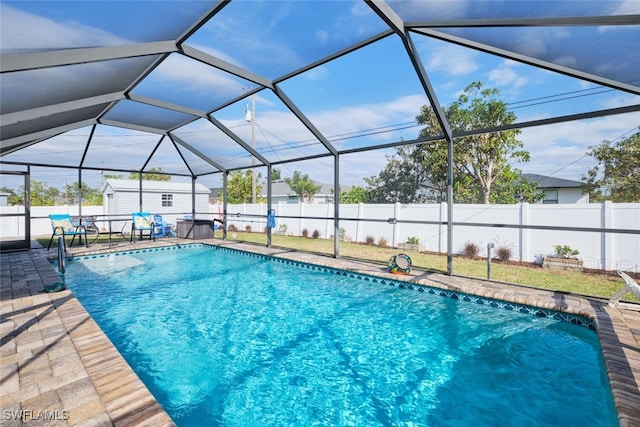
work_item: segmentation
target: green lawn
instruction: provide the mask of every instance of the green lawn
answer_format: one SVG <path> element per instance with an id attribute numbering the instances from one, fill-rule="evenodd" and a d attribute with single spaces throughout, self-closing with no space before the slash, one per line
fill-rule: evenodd
<path id="1" fill-rule="evenodd" d="M 534 287 L 607 298 L 611 297 L 624 285 L 624 281 L 617 275 L 609 274 L 596 274 L 570 270 L 559 270 L 530 265 L 525 266 L 513 263 L 509 264 L 493 261 L 491 269 L 491 279 L 502 282 L 521 284 Z M 383 248 L 373 245 L 340 242 L 339 256 L 374 261 L 386 264 L 390 257 L 398 253 L 399 249 Z M 275 246 L 333 255 L 333 240 L 273 235 L 271 243 Z M 482 278 L 487 278 L 487 264 L 486 259 L 474 260 L 456 256 L 453 260 L 453 271 L 455 275 Z M 413 261 L 414 267 L 439 272 L 447 272 L 447 255 L 432 254 L 406 251 Z M 266 235 L 261 233 L 236 232 L 228 233 L 228 239 L 235 235 L 235 240 L 266 244 Z M 638 302 L 634 296 L 629 294 L 623 299 Z"/>
<path id="2" fill-rule="evenodd" d="M 624 285 L 624 281 L 617 275 L 609 274 L 596 274 L 570 270 L 562 270 L 550 269 L 532 265 L 507 264 L 494 261 L 492 265 L 492 280 L 572 293 L 607 298 L 611 297 Z M 390 257 L 398 253 L 398 249 L 353 243 L 340 242 L 339 256 L 378 262 L 385 265 Z M 323 254 L 333 255 L 333 240 L 317 239 L 290 236 L 272 235 L 273 246 Z M 479 278 L 487 278 L 487 264 L 485 259 L 475 260 L 456 256 L 453 260 L 453 271 L 455 275 Z M 447 262 L 446 255 L 433 254 L 405 251 L 411 258 L 415 268 L 439 272 L 446 272 Z M 229 232 L 227 237 L 232 240 L 262 244 L 266 244 L 266 233 Z M 48 236 L 36 239 L 46 248 L 49 240 Z M 628 294 L 624 299 L 630 301 L 639 302 L 635 296 Z M 107 242 L 107 236 L 100 236 L 98 242 Z M 221 232 L 216 232 L 216 237 L 221 237 Z M 55 240 L 51 246 L 56 245 Z"/>

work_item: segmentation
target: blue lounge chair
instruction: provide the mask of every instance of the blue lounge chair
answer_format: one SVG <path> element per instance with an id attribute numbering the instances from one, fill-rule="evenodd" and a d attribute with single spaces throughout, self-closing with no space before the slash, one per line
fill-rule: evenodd
<path id="1" fill-rule="evenodd" d="M 164 221 L 161 215 L 156 214 L 153 218 L 154 228 L 154 235 L 157 237 L 169 237 L 174 235 L 171 222 L 170 224 Z"/>
<path id="2" fill-rule="evenodd" d="M 49 250 L 54 237 L 59 236 L 63 236 L 63 241 L 66 248 L 66 236 L 73 236 L 70 245 L 72 246 L 76 236 L 79 236 L 79 241 L 82 242 L 82 237 L 84 234 L 85 242 L 85 246 L 88 246 L 86 226 L 79 224 L 73 224 L 72 217 L 68 214 L 49 214 L 52 230 L 52 235 L 47 250 Z"/>
<path id="3" fill-rule="evenodd" d="M 132 214 L 131 237 L 130 241 L 135 243 L 135 235 L 137 231 L 140 235 L 140 240 L 143 240 L 143 233 L 148 233 L 150 240 L 152 239 L 155 241 L 154 227 L 154 223 L 151 219 L 150 213 L 146 212 L 134 212 Z"/>

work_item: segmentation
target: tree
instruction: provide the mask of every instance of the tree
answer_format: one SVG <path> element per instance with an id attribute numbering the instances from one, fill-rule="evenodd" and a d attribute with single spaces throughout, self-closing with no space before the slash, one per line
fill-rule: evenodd
<path id="1" fill-rule="evenodd" d="M 149 170 L 141 175 L 143 180 L 164 181 L 171 181 L 171 176 L 164 173 L 163 172 L 161 167 L 156 168 L 151 168 L 147 169 Z M 140 178 L 140 174 L 136 172 L 132 172 L 129 176 L 129 180 L 137 180 Z"/>
<path id="2" fill-rule="evenodd" d="M 232 204 L 251 203 L 252 195 L 252 183 L 253 175 L 251 170 L 247 170 L 243 172 L 239 171 L 234 171 L 230 173 L 227 183 L 227 202 Z M 262 187 L 259 183 L 256 186 L 256 191 L 258 195 L 261 191 Z M 261 177 L 261 173 L 258 173 L 256 177 L 258 181 Z"/>
<path id="3" fill-rule="evenodd" d="M 352 204 L 365 203 L 368 201 L 368 192 L 366 188 L 361 186 L 353 186 L 349 191 L 343 192 L 341 190 L 339 199 L 340 203 L 348 204 Z"/>
<path id="4" fill-rule="evenodd" d="M 123 175 L 121 174 L 109 174 L 105 173 L 101 176 L 105 179 L 121 179 L 119 180 L 125 179 Z"/>
<path id="5" fill-rule="evenodd" d="M 281 173 L 280 169 L 274 169 L 276 168 L 272 169 L 272 181 L 276 181 L 281 179 Z"/>
<path id="6" fill-rule="evenodd" d="M 31 180 L 30 183 L 31 190 L 30 199 L 31 206 L 54 206 L 60 194 L 60 190 L 54 187 L 50 187 L 44 182 L 36 180 Z M 24 186 L 20 186 L 18 193 L 21 194 L 25 194 Z"/>
<path id="7" fill-rule="evenodd" d="M 614 202 L 624 202 L 629 203 L 640 202 L 640 127 L 635 134 L 616 143 L 606 140 L 595 147 L 591 147 L 587 154 L 593 157 L 598 161 L 597 165 L 587 171 L 587 175 L 582 177 L 584 187 L 589 193 L 591 201 L 610 200 Z"/>
<path id="8" fill-rule="evenodd" d="M 92 188 L 87 185 L 83 182 L 82 189 L 82 204 L 84 205 L 101 206 L 103 203 L 103 196 L 99 188 Z M 65 185 L 64 191 L 69 197 L 70 203 L 77 203 L 78 191 L 79 186 L 77 181 L 69 185 Z"/>
<path id="9" fill-rule="evenodd" d="M 13 205 L 16 206 L 20 205 L 24 205 L 24 193 L 23 191 L 16 195 L 16 191 L 7 187 L 1 187 L 0 191 L 7 193 L 9 193 L 8 199 L 7 201 L 9 205 Z M 21 190 L 23 190 L 24 186 L 23 187 L 22 185 Z"/>
<path id="10" fill-rule="evenodd" d="M 294 171 L 293 178 L 284 178 L 285 183 L 299 196 L 302 203 L 307 203 L 312 201 L 314 196 L 320 189 L 321 185 L 317 184 L 309 178 L 308 174 L 303 175 L 298 171 Z"/>
<path id="11" fill-rule="evenodd" d="M 454 140 L 454 197 L 456 202 L 507 203 L 523 194 L 532 194 L 535 189 L 534 185 L 522 179 L 522 172 L 512 167 L 511 163 L 529 161 L 529 152 L 522 150 L 523 144 L 515 138 L 520 130 L 508 130 L 459 137 Z M 378 176 L 367 180 L 377 201 L 397 201 L 405 203 L 412 203 L 446 199 L 447 177 L 448 144 L 445 138 L 409 146 L 403 146 L 396 149 L 396 156 L 391 157 L 387 166 Z M 461 96 L 448 107 L 441 108 L 454 133 L 513 124 L 516 120 L 515 114 L 508 111 L 506 103 L 497 98 L 500 92 L 496 89 L 484 88 L 482 82 L 472 82 Z M 442 135 L 441 127 L 432 106 L 422 106 L 417 122 L 426 126 L 420 131 L 420 137 L 426 138 Z"/>
<path id="12" fill-rule="evenodd" d="M 401 146 L 396 149 L 396 156 L 386 156 L 387 166 L 378 176 L 364 178 L 367 185 L 367 201 L 375 203 L 392 203 L 396 202 L 409 203 L 423 203 L 435 200 L 442 200 L 446 190 L 446 167 L 445 176 L 441 181 L 435 181 L 423 178 L 430 175 L 427 171 L 426 164 L 416 159 L 420 154 L 420 150 L 409 146 Z"/>

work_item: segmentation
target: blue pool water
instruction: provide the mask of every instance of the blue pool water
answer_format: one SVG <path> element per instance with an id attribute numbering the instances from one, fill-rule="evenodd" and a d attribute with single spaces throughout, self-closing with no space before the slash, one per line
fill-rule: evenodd
<path id="1" fill-rule="evenodd" d="M 400 288 L 363 276 L 352 278 L 320 268 L 309 268 L 227 250 L 198 246 L 141 253 L 126 253 L 68 262 L 64 280 L 179 426 L 335 426 L 339 425 L 474 426 L 510 425 L 519 426 L 613 426 L 618 424 L 595 332 L 566 322 Z"/>

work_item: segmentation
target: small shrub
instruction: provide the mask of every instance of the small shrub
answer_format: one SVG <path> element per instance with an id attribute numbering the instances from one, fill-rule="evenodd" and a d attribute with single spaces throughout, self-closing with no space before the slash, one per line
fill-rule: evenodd
<path id="1" fill-rule="evenodd" d="M 579 251 L 571 248 L 570 246 L 566 245 L 554 245 L 555 253 L 556 256 L 563 258 L 572 258 L 578 255 Z"/>
<path id="2" fill-rule="evenodd" d="M 232 232 L 237 231 L 237 227 L 233 224 L 229 224 L 228 229 L 228 231 Z"/>
<path id="3" fill-rule="evenodd" d="M 280 224 L 278 230 L 279 234 L 284 235 L 286 234 L 288 228 L 287 224 Z"/>
<path id="4" fill-rule="evenodd" d="M 370 235 L 369 234 L 366 238 L 366 244 L 369 245 L 373 245 L 375 242 L 375 237 Z"/>
<path id="5" fill-rule="evenodd" d="M 320 234 L 321 233 L 317 230 L 314 230 L 312 234 L 312 238 L 315 239 L 319 238 Z"/>
<path id="6" fill-rule="evenodd" d="M 384 237 L 380 237 L 378 241 L 378 246 L 383 247 L 387 247 L 387 241 Z"/>
<path id="7" fill-rule="evenodd" d="M 465 257 L 472 258 L 473 258 L 477 257 L 480 252 L 480 248 L 479 245 L 473 242 L 467 241 L 469 242 L 466 242 L 464 247 L 462 253 Z"/>
<path id="8" fill-rule="evenodd" d="M 414 237 L 412 236 L 407 238 L 407 243 L 412 244 L 419 244 L 419 240 L 421 240 L 417 237 Z"/>
<path id="9" fill-rule="evenodd" d="M 309 234 L 309 233 L 308 229 L 304 228 L 302 231 L 302 235 L 304 238 L 308 238 Z"/>
<path id="10" fill-rule="evenodd" d="M 496 253 L 496 257 L 497 257 L 499 261 L 505 262 L 510 260 L 512 256 L 512 249 L 509 247 L 505 246 L 501 246 L 497 248 Z"/>
<path id="11" fill-rule="evenodd" d="M 252 229 L 251 225 L 246 225 L 245 227 L 245 231 L 247 232 L 251 232 L 252 230 Z"/>

